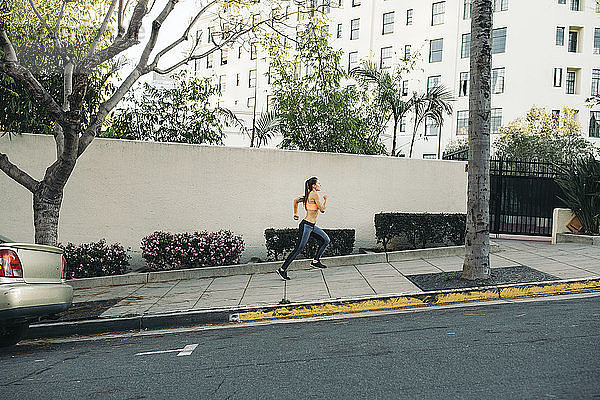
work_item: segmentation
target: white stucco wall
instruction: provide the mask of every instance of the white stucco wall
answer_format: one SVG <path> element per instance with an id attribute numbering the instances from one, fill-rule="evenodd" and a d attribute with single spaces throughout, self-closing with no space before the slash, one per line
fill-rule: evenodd
<path id="1" fill-rule="evenodd" d="M 292 219 L 292 199 L 302 193 L 304 181 L 312 175 L 318 176 L 329 199 L 327 212 L 319 216 L 318 225 L 324 228 L 356 228 L 355 248 L 375 246 L 374 214 L 381 212 L 466 212 L 466 175 L 463 162 L 393 158 L 389 157 L 241 148 L 96 139 L 78 161 L 76 168 L 66 187 L 59 225 L 59 241 L 81 243 L 105 238 L 109 243 L 118 242 L 137 250 L 142 238 L 156 230 L 164 230 L 174 232 L 228 229 L 243 236 L 246 246 L 243 261 L 255 256 L 266 258 L 264 232 L 266 228 L 297 227 L 297 222 Z M 21 241 L 33 241 L 32 195 L 0 171 L 0 185 L 3 189 L 0 210 L 0 220 L 4 221 L 0 234 Z M 56 153 L 52 136 L 27 135 L 0 138 L 0 152 L 7 154 L 9 159 L 37 179 L 42 179 L 46 167 L 53 162 Z"/>

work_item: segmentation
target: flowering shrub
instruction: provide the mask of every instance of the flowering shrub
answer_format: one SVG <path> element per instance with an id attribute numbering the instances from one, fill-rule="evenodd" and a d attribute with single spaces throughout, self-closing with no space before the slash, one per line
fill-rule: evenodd
<path id="1" fill-rule="evenodd" d="M 103 276 L 123 274 L 129 264 L 127 255 L 122 245 L 118 243 L 107 245 L 104 239 L 97 242 L 84 243 L 78 246 L 72 243 L 63 244 L 59 243 L 58 246 L 64 250 L 64 255 L 67 265 L 67 279 Z"/>
<path id="2" fill-rule="evenodd" d="M 240 256 L 245 247 L 241 236 L 236 236 L 230 231 L 182 233 L 174 233 L 157 231 L 143 238 L 141 244 L 142 256 L 151 270 L 164 270 L 205 267 L 236 264 L 240 263 Z"/>

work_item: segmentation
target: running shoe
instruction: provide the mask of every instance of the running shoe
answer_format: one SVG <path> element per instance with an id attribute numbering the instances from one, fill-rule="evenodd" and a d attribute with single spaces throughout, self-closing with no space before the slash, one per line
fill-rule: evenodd
<path id="1" fill-rule="evenodd" d="M 288 271 L 282 270 L 281 268 L 277 270 L 278 275 L 284 280 L 289 280 L 292 279 L 288 277 L 287 272 Z"/>
<path id="2" fill-rule="evenodd" d="M 316 262 L 312 261 L 310 265 L 315 268 L 319 268 L 322 269 L 327 268 L 326 266 L 319 261 Z"/>

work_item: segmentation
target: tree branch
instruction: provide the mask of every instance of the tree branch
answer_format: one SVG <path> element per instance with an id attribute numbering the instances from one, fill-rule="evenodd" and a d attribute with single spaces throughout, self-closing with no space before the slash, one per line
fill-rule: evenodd
<path id="1" fill-rule="evenodd" d="M 57 32 L 60 26 L 60 23 L 63 17 L 66 4 L 68 0 L 63 0 L 63 2 L 59 16 L 55 25 L 54 31 Z"/>
<path id="2" fill-rule="evenodd" d="M 6 154 L 0 153 L 0 168 L 4 173 L 15 181 L 20 184 L 33 193 L 36 189 L 39 182 L 34 179 L 15 165 L 10 162 Z"/>
<path id="3" fill-rule="evenodd" d="M 45 107 L 54 120 L 60 124 L 64 123 L 64 115 L 61 108 L 47 91 L 37 80 L 28 69 L 22 66 L 18 62 L 10 61 L 0 61 L 0 71 L 24 84 L 40 106 Z"/>
<path id="4" fill-rule="evenodd" d="M 79 141 L 78 150 L 78 156 L 83 153 L 96 136 L 106 117 L 135 83 L 139 77 L 153 70 L 148 68 L 147 64 L 150 54 L 154 50 L 160 29 L 164 21 L 172 11 L 178 0 L 169 0 L 157 18 L 153 21 L 151 34 L 138 63 L 138 64 L 121 85 L 109 99 L 101 104 L 98 111 L 81 137 Z"/>
<path id="5" fill-rule="evenodd" d="M 58 23 L 54 29 L 51 28 L 46 20 L 39 12 L 35 6 L 33 0 L 29 0 L 29 3 L 37 17 L 44 26 L 53 40 L 56 48 L 60 55 L 62 59 L 66 62 L 72 58 L 67 54 L 59 38 L 57 33 L 59 28 Z"/>
<path id="6" fill-rule="evenodd" d="M 91 45 L 86 57 L 93 54 L 100 40 L 106 29 L 111 16 L 115 10 L 117 0 L 112 0 L 110 7 L 106 14 L 102 24 L 97 33 Z"/>
<path id="7" fill-rule="evenodd" d="M 187 39 L 190 31 L 192 27 L 196 24 L 198 20 L 206 11 L 208 9 L 214 5 L 219 0 L 212 0 L 199 11 L 190 23 L 184 32 L 181 37 L 159 52 L 155 57 L 151 65 L 156 66 L 160 58 L 165 54 L 180 44 Z"/>
<path id="8" fill-rule="evenodd" d="M 0 46 L 4 53 L 6 62 L 18 62 L 17 56 L 13 46 L 5 31 L 5 26 L 4 22 L 0 22 Z"/>
<path id="9" fill-rule="evenodd" d="M 96 52 L 90 55 L 86 55 L 79 65 L 79 69 L 83 74 L 88 74 L 96 67 L 106 61 L 111 59 L 120 53 L 139 43 L 138 37 L 140 28 L 142 24 L 142 19 L 147 15 L 148 11 L 147 6 L 148 0 L 138 0 L 131 18 L 128 29 L 125 35 L 117 36 L 113 43 L 106 48 Z"/>

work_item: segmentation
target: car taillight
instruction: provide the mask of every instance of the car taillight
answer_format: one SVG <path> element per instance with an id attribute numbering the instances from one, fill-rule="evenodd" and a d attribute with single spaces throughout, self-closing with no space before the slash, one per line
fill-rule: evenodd
<path id="1" fill-rule="evenodd" d="M 23 276 L 22 266 L 20 261 L 17 255 L 13 250 L 5 249 L 0 249 L 0 277 L 11 277 L 22 278 Z"/>
<path id="2" fill-rule="evenodd" d="M 61 279 L 66 279 L 67 273 L 67 263 L 65 258 L 63 254 L 62 259 L 62 270 Z"/>

